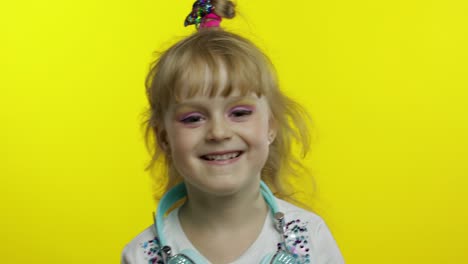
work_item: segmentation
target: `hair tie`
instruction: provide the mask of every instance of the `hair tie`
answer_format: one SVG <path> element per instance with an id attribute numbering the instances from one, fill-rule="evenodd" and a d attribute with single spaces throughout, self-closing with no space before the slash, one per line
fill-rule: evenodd
<path id="1" fill-rule="evenodd" d="M 200 23 L 200 28 L 217 27 L 219 27 L 222 19 L 221 17 L 214 13 L 209 13 L 203 18 L 201 24 Z"/>
<path id="2" fill-rule="evenodd" d="M 186 17 L 185 21 L 184 26 L 195 25 L 197 29 L 199 28 L 218 27 L 222 19 L 221 17 L 214 13 L 214 7 L 211 2 L 211 0 L 196 0 L 192 8 L 192 12 Z"/>

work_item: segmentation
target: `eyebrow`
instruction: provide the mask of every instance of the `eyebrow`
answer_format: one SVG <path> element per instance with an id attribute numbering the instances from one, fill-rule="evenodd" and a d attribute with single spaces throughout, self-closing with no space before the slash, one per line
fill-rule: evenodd
<path id="1" fill-rule="evenodd" d="M 198 101 L 196 100 L 187 100 L 189 101 L 179 103 L 175 103 L 174 109 L 177 110 L 184 107 L 206 107 L 208 101 L 209 104 L 209 100 Z M 246 101 L 246 103 L 254 103 L 254 101 L 255 97 L 251 95 L 246 95 L 246 96 L 226 97 L 227 99 L 228 97 L 228 104 L 232 104 L 241 101 Z"/>

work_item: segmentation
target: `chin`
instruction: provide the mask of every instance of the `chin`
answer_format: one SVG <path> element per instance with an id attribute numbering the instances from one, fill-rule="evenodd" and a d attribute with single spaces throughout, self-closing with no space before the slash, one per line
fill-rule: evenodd
<path id="1" fill-rule="evenodd" d="M 220 197 L 233 195 L 237 193 L 242 192 L 248 189 L 248 185 L 250 185 L 252 181 L 243 180 L 239 180 L 239 178 L 230 179 L 225 177 L 220 177 L 219 179 L 211 180 L 212 181 L 202 183 L 198 182 L 197 183 L 193 182 L 189 183 L 192 187 L 197 189 L 201 192 L 209 195 L 216 196 Z"/>

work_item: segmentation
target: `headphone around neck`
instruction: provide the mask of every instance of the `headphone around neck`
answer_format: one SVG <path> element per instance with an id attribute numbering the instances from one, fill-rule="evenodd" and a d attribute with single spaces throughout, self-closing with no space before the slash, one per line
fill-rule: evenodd
<path id="1" fill-rule="evenodd" d="M 187 195 L 187 191 L 184 183 L 180 183 L 171 189 L 164 195 L 159 204 L 155 218 L 155 225 L 160 244 L 161 252 L 163 259 L 163 263 L 168 264 L 207 264 L 206 260 L 192 249 L 184 249 L 179 253 L 173 254 L 171 247 L 167 245 L 163 230 L 163 220 L 164 216 L 173 205 Z M 272 214 L 276 222 L 276 228 L 280 234 L 282 239 L 281 243 L 278 244 L 278 249 L 275 253 L 270 253 L 263 257 L 260 264 L 294 264 L 298 261 L 290 251 L 286 247 L 284 239 L 285 226 L 284 221 L 284 214 L 278 211 L 278 207 L 276 203 L 275 198 L 271 191 L 265 183 L 261 180 L 260 185 L 261 193 L 269 207 Z"/>

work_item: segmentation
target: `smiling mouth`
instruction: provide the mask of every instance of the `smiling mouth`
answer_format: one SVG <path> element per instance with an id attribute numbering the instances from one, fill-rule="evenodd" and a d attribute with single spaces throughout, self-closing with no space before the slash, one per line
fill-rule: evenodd
<path id="1" fill-rule="evenodd" d="M 209 161 L 224 161 L 234 159 L 240 156 L 243 153 L 240 151 L 236 151 L 238 152 L 233 152 L 222 154 L 210 154 L 201 156 L 202 159 Z"/>

